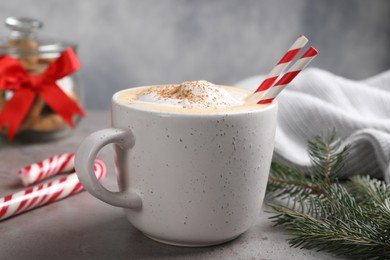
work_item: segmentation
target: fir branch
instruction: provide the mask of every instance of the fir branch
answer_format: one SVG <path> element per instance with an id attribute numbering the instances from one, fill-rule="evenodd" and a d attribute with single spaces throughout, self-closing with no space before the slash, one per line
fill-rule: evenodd
<path id="1" fill-rule="evenodd" d="M 389 245 L 390 243 L 390 186 L 381 181 L 374 179 L 372 179 L 368 176 L 355 176 L 347 183 L 347 187 L 352 195 L 365 207 L 366 213 L 369 217 L 377 219 L 383 226 L 388 227 L 382 231 L 389 237 Z"/>
<path id="2" fill-rule="evenodd" d="M 384 182 L 378 180 L 372 179 L 368 176 L 355 176 L 350 179 L 350 181 L 347 185 L 352 195 L 353 195 L 361 202 L 365 204 L 368 203 L 382 203 L 386 200 L 390 200 L 390 186 L 385 184 Z"/>
<path id="3" fill-rule="evenodd" d="M 343 146 L 333 133 L 328 139 L 317 137 L 308 143 L 308 147 L 313 166 L 310 177 L 306 177 L 301 171 L 276 163 L 272 163 L 269 183 L 267 189 L 267 194 L 274 202 L 269 204 L 277 214 L 271 217 L 276 225 L 283 225 L 293 236 L 289 241 L 291 246 L 309 249 L 325 250 L 340 256 L 353 257 L 359 259 L 390 259 L 390 186 L 381 181 L 359 176 L 348 181 L 346 185 L 340 184 L 337 180 L 342 173 L 343 163 L 347 153 L 347 148 Z"/>
<path id="4" fill-rule="evenodd" d="M 271 170 L 272 168 L 272 173 L 269 177 L 267 188 L 267 194 L 273 193 L 274 198 L 282 196 L 284 197 L 297 195 L 300 194 L 305 194 L 309 193 L 312 189 L 312 184 L 310 180 L 306 178 L 306 176 L 301 172 L 297 170 L 293 169 L 281 164 L 272 161 Z M 279 193 L 276 191 L 281 191 Z"/>
<path id="5" fill-rule="evenodd" d="M 317 136 L 312 140 L 308 140 L 308 150 L 309 154 L 313 167 L 313 171 L 311 175 L 313 182 L 323 185 L 328 185 L 333 182 L 337 181 L 338 178 L 343 167 L 343 162 L 347 154 L 348 147 L 346 146 L 343 147 L 340 139 L 337 139 L 334 130 L 325 140 L 323 136 Z"/>

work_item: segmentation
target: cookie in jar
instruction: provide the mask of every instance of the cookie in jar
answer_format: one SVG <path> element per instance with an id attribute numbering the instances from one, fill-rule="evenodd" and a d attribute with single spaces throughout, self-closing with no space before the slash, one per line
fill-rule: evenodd
<path id="1" fill-rule="evenodd" d="M 63 137 L 70 134 L 84 114 L 83 108 L 83 94 L 77 71 L 81 68 L 75 52 L 76 45 L 68 42 L 41 37 L 39 32 L 44 24 L 36 19 L 8 17 L 5 22 L 10 31 L 9 35 L 1 40 L 0 45 L 0 137 L 9 141 L 32 142 L 38 142 L 47 141 Z"/>

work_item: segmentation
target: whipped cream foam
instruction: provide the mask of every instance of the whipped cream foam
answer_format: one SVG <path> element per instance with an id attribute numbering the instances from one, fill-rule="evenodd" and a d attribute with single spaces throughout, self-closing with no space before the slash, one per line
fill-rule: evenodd
<path id="1" fill-rule="evenodd" d="M 136 101 L 144 103 L 157 104 L 163 106 L 182 108 L 228 108 L 242 105 L 244 102 L 244 95 L 240 95 L 240 93 L 232 93 L 225 89 L 204 80 L 200 80 L 196 81 L 188 81 L 175 85 L 162 85 L 148 88 L 137 96 Z"/>

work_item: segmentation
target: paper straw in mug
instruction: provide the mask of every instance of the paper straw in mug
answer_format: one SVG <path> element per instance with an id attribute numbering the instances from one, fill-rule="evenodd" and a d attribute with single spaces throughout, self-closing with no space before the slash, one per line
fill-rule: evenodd
<path id="1" fill-rule="evenodd" d="M 259 104 L 266 104 L 271 103 L 282 90 L 301 72 L 316 56 L 318 52 L 315 48 L 311 46 L 301 57 L 301 58 L 294 63 L 291 67 L 273 86 L 266 91 L 266 92 L 261 98 L 258 103 Z"/>
<path id="2" fill-rule="evenodd" d="M 83 188 L 75 172 L 71 174 L 60 178 L 59 179 L 42 184 L 23 190 L 13 194 L 10 194 L 0 199 L 0 221 L 27 211 L 50 203 L 64 198 L 77 193 L 83 190 Z M 98 179 L 102 180 L 106 173 L 106 167 L 103 161 L 99 159 L 95 159 L 94 166 L 94 171 Z M 52 176 L 62 172 L 58 171 L 61 167 L 57 164 L 52 163 L 50 168 L 45 168 L 46 172 L 50 170 Z M 43 171 L 31 171 L 33 175 Z M 36 164 L 39 165 L 43 165 L 42 162 Z M 32 165 L 31 169 L 37 166 Z M 56 167 L 57 171 L 53 171 Z M 21 182 L 25 183 L 28 181 L 23 181 Z M 71 155 L 67 154 L 64 157 Z"/>
<path id="3" fill-rule="evenodd" d="M 252 95 L 247 98 L 246 103 L 257 103 L 265 92 L 265 91 L 269 89 L 283 72 L 285 68 L 286 68 L 299 52 L 306 44 L 308 40 L 304 35 L 300 35 L 297 39 L 291 46 L 277 64 L 271 71 L 260 85 Z"/>

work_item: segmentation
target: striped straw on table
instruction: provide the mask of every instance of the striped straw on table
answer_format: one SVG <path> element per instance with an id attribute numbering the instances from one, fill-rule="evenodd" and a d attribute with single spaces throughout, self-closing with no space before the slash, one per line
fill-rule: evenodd
<path id="1" fill-rule="evenodd" d="M 44 179 L 46 179 L 56 174 L 61 173 L 65 173 L 74 170 L 74 159 L 75 153 L 65 153 L 63 154 L 59 154 L 44 160 L 21 169 L 18 173 L 20 182 L 25 186 L 27 186 L 38 182 Z"/>
<path id="2" fill-rule="evenodd" d="M 50 203 L 64 198 L 84 190 L 75 172 L 67 175 L 58 179 L 23 190 L 13 194 L 10 194 L 0 199 L 0 221 L 27 211 Z M 22 184 L 26 186 L 45 179 L 51 176 L 65 172 L 74 170 L 74 153 L 70 154 L 61 154 L 31 165 L 19 171 L 19 177 Z M 106 167 L 103 161 L 99 159 L 95 159 L 94 167 L 94 171 L 98 179 L 102 180 L 106 173 Z"/>

